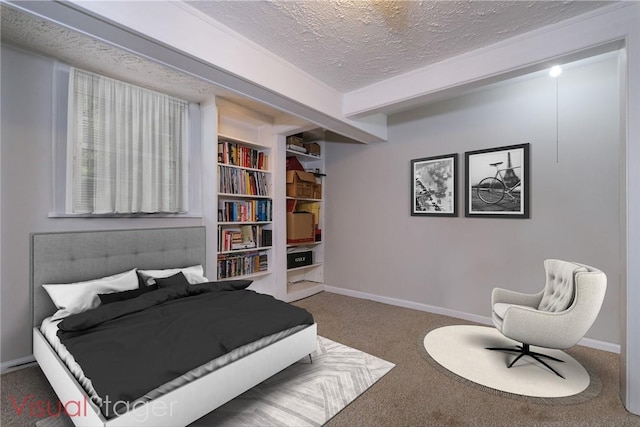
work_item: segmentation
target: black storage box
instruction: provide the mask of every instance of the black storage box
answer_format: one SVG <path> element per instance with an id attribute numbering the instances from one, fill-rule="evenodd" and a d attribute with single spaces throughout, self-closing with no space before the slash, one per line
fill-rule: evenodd
<path id="1" fill-rule="evenodd" d="M 310 265 L 312 264 L 312 251 L 307 251 L 293 252 L 287 254 L 287 267 L 288 269 Z"/>

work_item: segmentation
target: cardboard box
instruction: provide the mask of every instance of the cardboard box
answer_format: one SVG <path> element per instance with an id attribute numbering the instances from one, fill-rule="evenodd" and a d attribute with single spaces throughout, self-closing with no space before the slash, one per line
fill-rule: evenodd
<path id="1" fill-rule="evenodd" d="M 312 250 L 303 251 L 288 253 L 287 256 L 287 268 L 293 268 L 305 266 L 312 264 Z"/>
<path id="2" fill-rule="evenodd" d="M 286 175 L 286 195 L 292 197 L 313 198 L 316 184 L 316 179 L 313 173 L 294 170 L 289 170 Z"/>
<path id="3" fill-rule="evenodd" d="M 319 144 L 314 142 L 312 143 L 306 143 L 304 144 L 304 148 L 306 148 L 308 153 L 312 155 L 319 156 L 321 155 L 321 148 Z"/>
<path id="4" fill-rule="evenodd" d="M 287 212 L 287 243 L 299 243 L 314 242 L 315 238 L 315 231 L 314 216 L 312 213 L 304 212 Z"/>
<path id="5" fill-rule="evenodd" d="M 295 135 L 291 135 L 286 138 L 286 143 L 292 145 L 299 146 L 297 147 L 302 147 L 304 146 L 303 141 L 304 141 L 303 138 Z"/>

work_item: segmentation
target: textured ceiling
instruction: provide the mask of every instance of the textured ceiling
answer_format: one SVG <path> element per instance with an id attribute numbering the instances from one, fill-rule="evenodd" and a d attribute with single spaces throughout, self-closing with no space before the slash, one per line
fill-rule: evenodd
<path id="1" fill-rule="evenodd" d="M 308 0 L 304 1 L 190 1 L 186 3 L 294 65 L 340 92 L 347 92 L 517 35 L 610 4 L 606 2 L 513 1 L 505 2 L 477 1 L 416 1 Z M 26 14 L 0 2 L 2 41 L 29 50 L 54 57 L 65 63 L 121 79 L 197 102 L 217 94 L 266 114 L 278 114 L 255 101 L 245 99 L 206 82 L 32 15 Z"/>
<path id="2" fill-rule="evenodd" d="M 26 14 L 2 4 L 0 5 L 2 36 L 2 41 L 18 47 L 47 55 L 67 64 L 144 86 L 150 86 L 147 82 L 153 81 L 153 89 L 194 101 L 204 100 L 211 92 L 211 86 L 171 69 L 71 30 L 34 16 Z"/>
<path id="3" fill-rule="evenodd" d="M 155 90 L 194 102 L 202 102 L 215 96 L 220 96 L 259 112 L 275 117 L 279 113 L 257 102 L 221 88 L 210 83 L 166 66 L 97 40 L 86 35 L 55 24 L 50 21 L 20 11 L 0 2 L 0 15 L 1 41 L 17 47 L 52 57 L 65 64 L 102 74 Z"/>
<path id="4" fill-rule="evenodd" d="M 612 2 L 582 1 L 446 1 L 345 0 L 319 1 L 186 1 L 190 5 L 341 92 L 346 92 L 447 59 L 592 10 L 607 5 Z"/>

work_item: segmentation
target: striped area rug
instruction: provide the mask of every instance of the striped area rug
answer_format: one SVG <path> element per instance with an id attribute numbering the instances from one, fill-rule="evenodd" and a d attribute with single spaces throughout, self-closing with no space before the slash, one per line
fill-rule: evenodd
<path id="1" fill-rule="evenodd" d="M 265 426 L 292 427 L 321 426 L 364 392 L 393 368 L 394 364 L 318 335 L 318 346 L 312 357 L 312 364 L 307 357 L 301 360 L 238 397 L 191 424 L 190 427 L 231 426 L 235 427 L 242 426 L 260 427 Z M 73 427 L 69 417 L 60 416 L 41 420 L 35 425 L 39 427 Z"/>
<path id="2" fill-rule="evenodd" d="M 293 426 L 297 427 L 310 426 L 321 426 L 364 392 L 393 368 L 394 364 L 363 352 L 319 336 L 317 349 L 313 356 L 313 364 L 307 358 L 300 361 L 190 425 L 191 427 L 218 426 Z"/>

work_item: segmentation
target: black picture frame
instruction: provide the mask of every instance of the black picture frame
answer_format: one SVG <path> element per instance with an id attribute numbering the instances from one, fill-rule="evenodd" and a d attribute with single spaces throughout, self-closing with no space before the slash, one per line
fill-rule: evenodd
<path id="1" fill-rule="evenodd" d="M 411 160 L 411 216 L 445 216 L 454 217 L 458 215 L 458 177 L 458 153 L 450 154 Z"/>
<path id="2" fill-rule="evenodd" d="M 529 159 L 530 143 L 519 144 L 466 152 L 465 157 L 465 216 L 483 218 L 507 218 L 526 219 L 530 217 L 530 208 L 529 204 L 530 194 L 530 172 Z"/>

